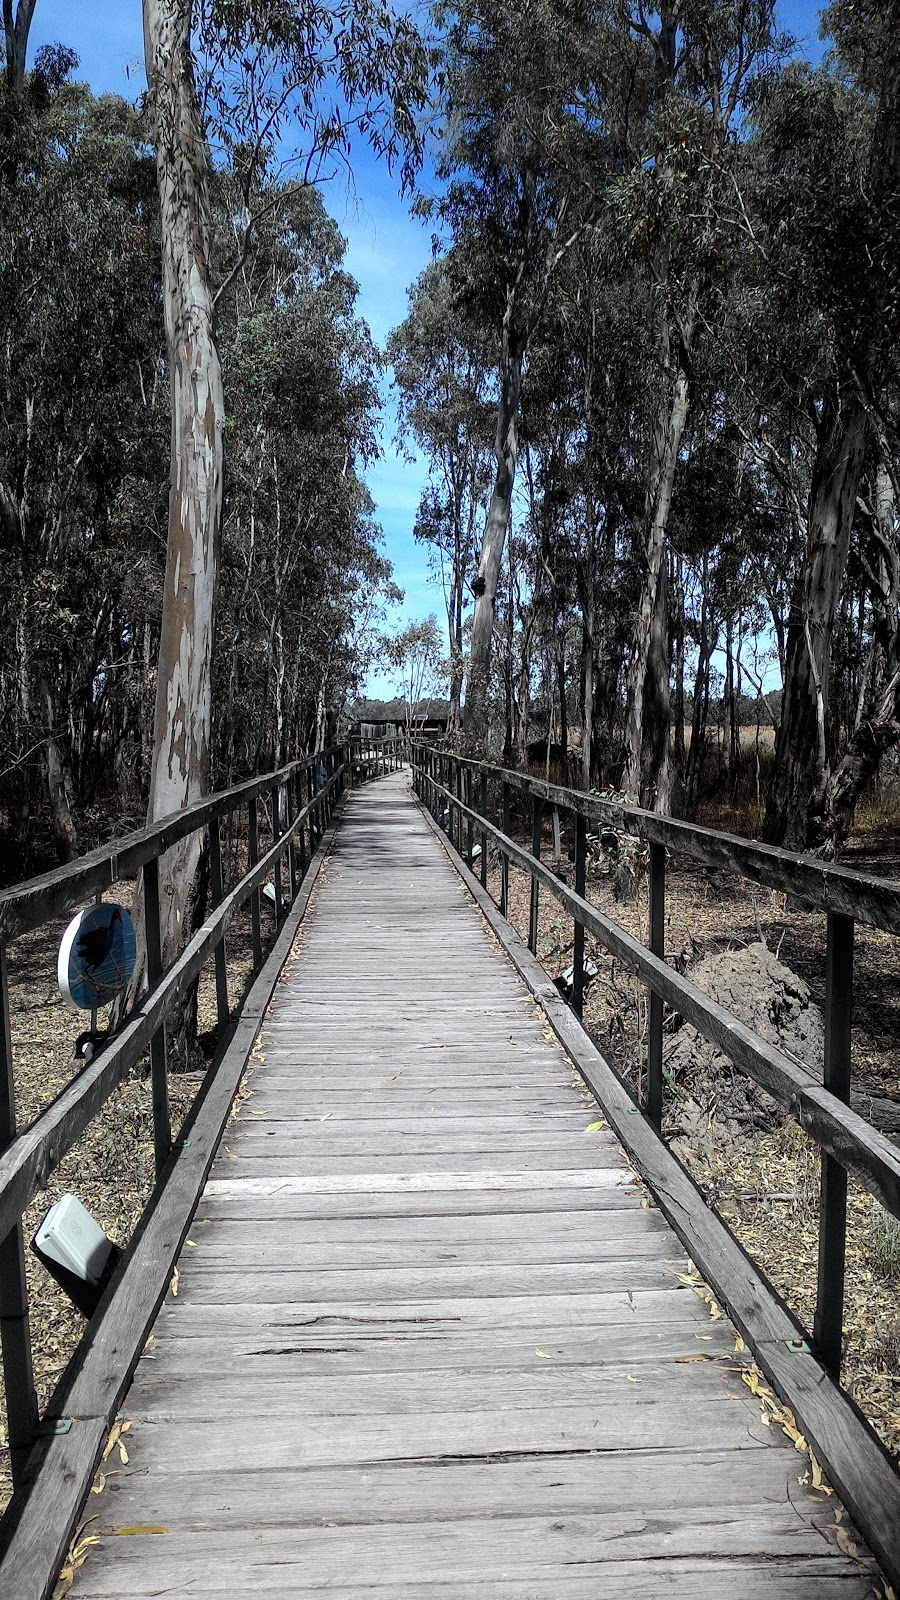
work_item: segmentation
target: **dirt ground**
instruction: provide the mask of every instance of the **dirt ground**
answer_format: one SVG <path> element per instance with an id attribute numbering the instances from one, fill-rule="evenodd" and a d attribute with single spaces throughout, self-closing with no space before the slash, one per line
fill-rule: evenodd
<path id="1" fill-rule="evenodd" d="M 665 1132 L 703 1191 L 808 1329 L 814 1314 L 818 1241 L 819 1151 L 793 1121 L 776 1114 L 768 1128 L 736 1128 L 726 1084 L 718 1086 L 719 1101 L 698 1116 L 694 1099 L 677 1080 L 666 1089 Z M 748 947 L 760 940 L 808 984 L 812 1001 L 821 1008 L 825 997 L 825 915 L 789 908 L 783 894 L 763 890 L 738 878 L 671 858 L 667 864 L 666 956 L 702 984 L 694 968 L 705 955 Z M 851 1181 L 848 1215 L 844 1382 L 889 1448 L 900 1455 L 900 1234 L 867 1192 Z M 890 935 L 859 926 L 856 940 L 853 1046 L 853 1086 L 892 1098 L 900 1096 L 900 943 Z M 599 969 L 585 996 L 584 1022 L 600 1049 L 634 1087 L 640 1080 L 645 1064 L 648 1011 L 646 990 L 587 936 L 586 953 Z M 588 874 L 588 899 L 646 944 L 649 934 L 646 882 L 641 880 L 633 906 L 616 900 L 610 863 L 594 849 Z M 572 925 L 549 893 L 540 892 L 538 956 L 554 979 L 572 960 Z M 893 877 L 897 859 L 897 838 L 863 835 L 847 862 Z M 527 939 L 530 883 L 525 873 L 510 870 L 509 916 L 520 935 Z M 489 890 L 498 900 L 501 874 L 495 864 L 489 874 Z M 564 837 L 560 868 L 571 884 L 573 875 Z M 678 1018 L 666 1023 L 669 1036 Z"/>

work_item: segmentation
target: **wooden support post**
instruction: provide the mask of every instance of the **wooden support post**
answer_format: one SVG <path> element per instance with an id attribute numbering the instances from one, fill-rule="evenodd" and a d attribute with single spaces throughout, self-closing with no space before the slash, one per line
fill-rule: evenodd
<path id="1" fill-rule="evenodd" d="M 227 956 L 224 931 L 215 946 L 214 957 L 218 1036 L 220 1040 L 229 1023 L 230 1013 L 227 973 Z M 224 894 L 220 825 L 219 817 L 215 816 L 209 822 L 210 872 L 211 903 L 214 910 L 221 902 Z"/>
<path id="2" fill-rule="evenodd" d="M 509 856 L 503 853 L 501 863 L 501 885 L 499 909 L 502 916 L 506 917 L 508 913 L 509 871 Z M 502 813 L 501 828 L 504 836 L 509 837 L 511 825 L 511 793 L 509 783 L 504 781 L 502 787 Z"/>
<path id="3" fill-rule="evenodd" d="M 253 963 L 255 971 L 262 965 L 262 951 L 260 891 L 255 888 L 250 897 Z M 258 820 L 257 799 L 255 795 L 248 800 L 248 865 L 251 869 L 259 860 L 258 836 Z"/>
<path id="4" fill-rule="evenodd" d="M 295 815 L 292 810 L 292 786 L 289 778 L 282 786 L 284 801 L 285 817 L 288 836 L 288 879 L 290 887 L 290 899 L 292 904 L 296 896 L 298 888 L 297 866 L 295 837 L 292 825 Z"/>
<path id="5" fill-rule="evenodd" d="M 474 840 L 474 822 L 470 815 L 467 820 L 467 841 L 466 858 L 468 869 L 472 871 Z M 466 768 L 464 776 L 464 792 L 465 802 L 471 812 L 473 799 L 473 787 L 471 770 Z"/>
<path id="6" fill-rule="evenodd" d="M 656 1129 L 661 1131 L 663 1108 L 663 998 L 651 990 L 649 997 L 648 1051 L 647 1064 L 646 1115 Z M 649 913 L 649 946 L 652 953 L 663 960 L 665 951 L 665 846 L 651 842 L 650 849 Z"/>
<path id="7" fill-rule="evenodd" d="M 13 1485 L 17 1487 L 22 1481 L 27 1461 L 34 1441 L 38 1418 L 33 1373 L 23 1235 L 22 1226 L 18 1222 L 0 1243 L 0 1334 L 6 1403 L 7 1436 Z M 0 941 L 0 1150 L 4 1150 L 16 1134 L 16 1121 L 5 945 Z"/>
<path id="8" fill-rule="evenodd" d="M 561 865 L 561 842 L 560 821 L 558 807 L 554 805 L 552 809 L 552 823 L 553 855 L 554 867 L 558 871 Z"/>
<path id="9" fill-rule="evenodd" d="M 537 950 L 539 901 L 539 883 L 536 876 L 532 874 L 531 883 L 528 948 L 535 955 Z M 536 795 L 532 797 L 532 856 L 539 861 L 541 854 L 541 842 L 543 803 Z"/>
<path id="10" fill-rule="evenodd" d="M 305 875 L 307 867 L 307 837 L 308 819 L 300 824 L 297 834 L 299 861 L 299 870 L 301 881 Z M 295 775 L 296 787 L 296 800 L 298 813 L 302 811 L 305 805 L 303 768 L 299 767 Z"/>
<path id="11" fill-rule="evenodd" d="M 580 1019 L 583 1015 L 584 973 L 584 927 L 576 918 L 573 930 L 573 975 L 572 1006 L 575 1013 Z M 575 813 L 575 843 L 574 888 L 576 894 L 584 899 L 586 884 L 586 868 L 587 852 L 586 847 L 587 827 L 585 819 L 582 815 Z"/>
<path id="12" fill-rule="evenodd" d="M 847 1171 L 840 1161 L 824 1152 L 821 1157 L 821 1191 L 817 1299 L 813 1333 L 821 1361 L 837 1382 L 840 1377 L 843 1337 L 844 1278 L 846 1234 Z M 824 1087 L 847 1105 L 850 1099 L 854 920 L 840 913 L 829 913 L 827 920 Z"/>
<path id="13" fill-rule="evenodd" d="M 276 927 L 280 927 L 284 916 L 284 911 L 281 888 L 282 882 L 281 863 L 282 859 L 280 853 L 275 860 L 273 873 L 275 894 L 275 907 Z M 279 811 L 279 788 L 275 785 L 270 792 L 271 796 L 272 818 L 272 838 L 274 844 L 281 838 L 281 831 Z"/>
<path id="14" fill-rule="evenodd" d="M 167 1045 L 166 1026 L 164 1022 L 150 1040 L 151 1083 L 155 1168 L 158 1178 L 167 1160 L 171 1147 L 171 1128 L 169 1108 L 167 1074 Z M 163 972 L 161 933 L 158 857 L 154 857 L 143 866 L 142 873 L 148 989 L 152 990 L 161 979 Z"/>
<path id="15" fill-rule="evenodd" d="M 486 832 L 482 829 L 481 836 L 481 870 L 480 875 L 482 886 L 486 888 L 488 880 L 488 845 Z M 488 780 L 487 773 L 483 771 L 480 777 L 480 802 L 479 807 L 481 816 L 486 819 L 488 806 Z"/>

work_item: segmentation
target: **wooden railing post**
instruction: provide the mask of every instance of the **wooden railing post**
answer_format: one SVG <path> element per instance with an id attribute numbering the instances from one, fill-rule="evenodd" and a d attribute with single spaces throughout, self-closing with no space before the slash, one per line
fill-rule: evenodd
<path id="1" fill-rule="evenodd" d="M 474 822 L 470 815 L 467 819 L 466 840 L 466 857 L 469 870 L 471 873 L 473 862 L 474 834 Z M 464 796 L 466 804 L 471 812 L 473 797 L 473 787 L 471 770 L 467 768 L 464 775 Z"/>
<path id="2" fill-rule="evenodd" d="M 280 927 L 283 920 L 284 914 L 282 895 L 282 858 L 280 852 L 274 861 L 273 875 L 275 895 L 275 907 L 276 927 Z M 272 834 L 273 844 L 281 838 L 281 830 L 279 810 L 279 788 L 276 784 L 270 791 L 272 812 Z"/>
<path id="3" fill-rule="evenodd" d="M 299 825 L 297 836 L 299 857 L 299 867 L 301 879 L 305 876 L 308 862 L 307 855 L 307 838 L 308 818 Z M 297 813 L 301 813 L 305 805 L 304 790 L 304 773 L 302 765 L 295 773 Z"/>
<path id="4" fill-rule="evenodd" d="M 847 1190 L 847 1171 L 840 1161 L 823 1151 L 821 1158 L 821 1190 L 817 1298 L 814 1322 L 814 1337 L 821 1360 L 831 1375 L 839 1382 L 842 1356 Z M 824 1087 L 847 1105 L 850 1099 L 854 920 L 840 913 L 827 914 Z"/>
<path id="5" fill-rule="evenodd" d="M 150 1041 L 151 1085 L 155 1167 L 157 1178 L 167 1161 L 171 1147 L 171 1128 L 169 1108 L 167 1073 L 167 1044 L 166 1025 L 164 1021 Z M 152 990 L 162 977 L 163 969 L 161 933 L 158 856 L 143 865 L 142 874 L 148 989 Z"/>
<path id="6" fill-rule="evenodd" d="M 295 836 L 292 826 L 295 816 L 292 810 L 292 785 L 289 778 L 281 787 L 284 802 L 285 820 L 288 837 L 287 855 L 288 861 L 288 879 L 290 887 L 290 899 L 292 904 L 296 897 L 298 886 Z"/>
<path id="7" fill-rule="evenodd" d="M 531 882 L 528 948 L 535 955 L 537 950 L 539 902 L 539 882 L 536 876 L 532 874 Z M 539 861 L 541 854 L 543 803 L 536 794 L 532 799 L 532 856 Z"/>
<path id="8" fill-rule="evenodd" d="M 501 859 L 501 884 L 499 909 L 502 916 L 506 917 L 508 913 L 509 881 L 509 856 L 504 852 Z M 504 780 L 502 786 L 502 812 L 501 829 L 504 836 L 509 837 L 511 825 L 511 793 L 509 783 Z"/>
<path id="9" fill-rule="evenodd" d="M 255 970 L 262 965 L 262 947 L 260 893 L 259 889 L 253 889 L 250 898 L 253 962 Z M 257 796 L 250 796 L 248 804 L 248 866 L 252 869 L 257 863 L 259 858 L 258 837 L 258 813 Z"/>
<path id="10" fill-rule="evenodd" d="M 226 944 L 224 932 L 215 946 L 214 957 L 218 1033 L 220 1041 L 230 1019 L 230 1009 L 228 989 Z M 212 908 L 216 909 L 224 897 L 220 824 L 218 815 L 210 819 L 208 831 L 210 854 L 210 887 Z"/>
<path id="11" fill-rule="evenodd" d="M 486 830 L 481 831 L 481 871 L 480 876 L 482 886 L 486 888 L 488 880 L 488 846 Z M 488 807 L 488 777 L 486 772 L 482 771 L 480 778 L 480 800 L 479 807 L 482 818 L 486 818 Z"/>
<path id="12" fill-rule="evenodd" d="M 583 1015 L 584 975 L 584 926 L 575 918 L 573 930 L 573 973 L 572 1006 L 575 1013 L 580 1019 Z M 575 843 L 574 888 L 576 895 L 585 898 L 587 851 L 586 847 L 587 827 L 585 818 L 577 812 L 575 818 Z"/>
<path id="13" fill-rule="evenodd" d="M 0 1334 L 6 1403 L 7 1437 L 13 1483 L 16 1487 L 21 1483 L 35 1436 L 38 1418 L 33 1372 L 23 1234 L 22 1225 L 18 1222 L 0 1243 Z M 11 1143 L 16 1133 L 15 1103 L 5 945 L 0 940 L 0 1151 Z"/>
<path id="14" fill-rule="evenodd" d="M 663 998 L 651 990 L 649 996 L 648 1052 L 647 1065 L 646 1115 L 657 1130 L 662 1129 L 663 1099 Z M 663 960 L 665 952 L 665 846 L 651 842 L 650 849 L 649 909 L 649 947 L 652 953 Z"/>

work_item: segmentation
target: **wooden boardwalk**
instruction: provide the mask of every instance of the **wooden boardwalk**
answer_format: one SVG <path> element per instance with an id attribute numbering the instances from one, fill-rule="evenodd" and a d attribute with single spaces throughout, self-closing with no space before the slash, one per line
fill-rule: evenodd
<path id="1" fill-rule="evenodd" d="M 801 1484 L 807 1462 L 762 1415 L 733 1364 L 733 1337 L 683 1281 L 685 1256 L 604 1129 L 587 1131 L 599 1115 L 443 853 L 398 775 L 352 794 L 297 950 L 270 1008 L 247 1098 L 226 1135 L 181 1259 L 177 1298 L 168 1297 L 126 1400 L 128 1465 L 111 1454 L 106 1489 L 87 1508 L 101 1542 L 77 1574 L 72 1594 L 94 1600 L 186 1595 L 195 1600 L 332 1595 L 348 1600 L 653 1600 L 658 1596 L 726 1595 L 729 1600 L 857 1600 L 873 1592 L 864 1571 L 835 1545 L 832 1504 Z"/>

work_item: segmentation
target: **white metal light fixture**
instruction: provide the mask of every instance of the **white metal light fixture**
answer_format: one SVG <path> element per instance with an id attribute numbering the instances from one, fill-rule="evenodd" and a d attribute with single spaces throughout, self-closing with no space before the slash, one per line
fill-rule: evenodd
<path id="1" fill-rule="evenodd" d="M 108 1237 L 74 1194 L 68 1193 L 52 1206 L 31 1242 L 34 1253 L 85 1316 L 90 1316 L 98 1303 L 120 1255 L 119 1249 Z"/>

